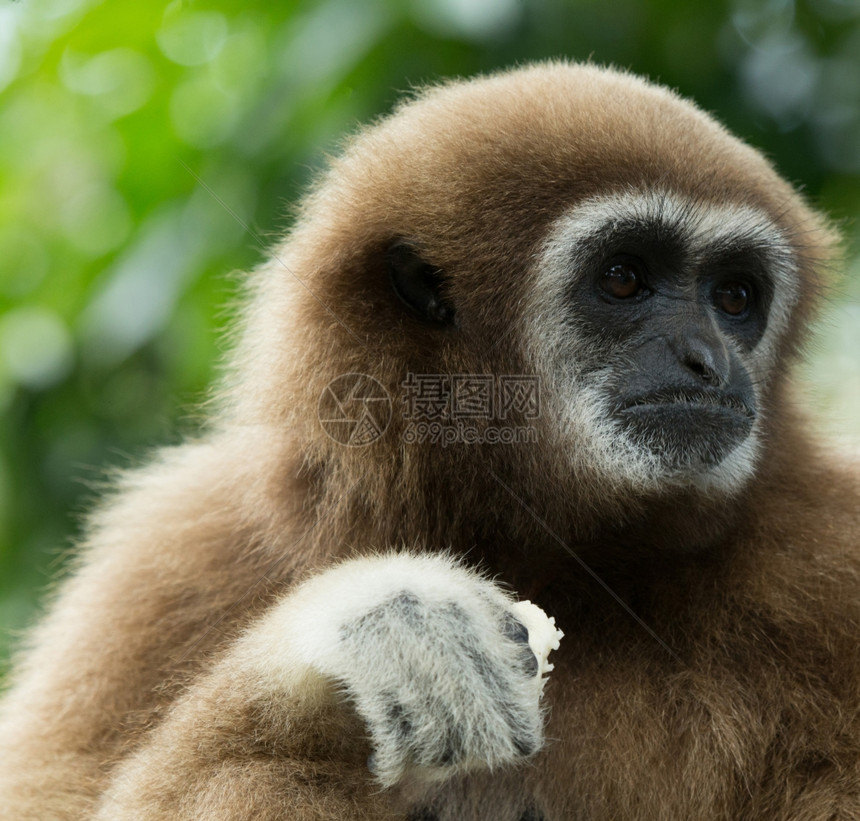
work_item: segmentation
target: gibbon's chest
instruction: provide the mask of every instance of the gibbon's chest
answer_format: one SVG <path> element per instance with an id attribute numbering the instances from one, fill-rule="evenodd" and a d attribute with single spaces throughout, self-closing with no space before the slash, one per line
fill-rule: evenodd
<path id="1" fill-rule="evenodd" d="M 409 803 L 405 821 L 592 821 L 603 819 L 711 819 L 741 816 L 749 796 L 749 776 L 761 764 L 755 718 L 741 691 L 728 686 L 712 693 L 700 692 L 689 678 L 680 680 L 667 676 L 650 676 L 642 668 L 581 663 L 576 671 L 563 662 L 551 677 L 546 691 L 547 722 L 545 749 L 522 765 L 494 773 L 476 773 L 449 780 Z"/>

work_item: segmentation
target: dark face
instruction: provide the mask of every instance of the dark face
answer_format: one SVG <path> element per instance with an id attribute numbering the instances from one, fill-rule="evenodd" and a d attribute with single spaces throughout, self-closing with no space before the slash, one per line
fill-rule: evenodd
<path id="1" fill-rule="evenodd" d="M 760 250 L 742 241 L 708 247 L 703 254 L 693 253 L 680 230 L 646 221 L 615 224 L 584 250 L 588 263 L 572 285 L 570 295 L 572 317 L 581 335 L 598 342 L 608 356 L 598 367 L 612 369 L 608 386 L 612 415 L 630 438 L 655 454 L 664 464 L 679 467 L 690 464 L 717 465 L 750 435 L 757 415 L 757 400 L 745 356 L 755 349 L 766 327 L 772 288 Z"/>

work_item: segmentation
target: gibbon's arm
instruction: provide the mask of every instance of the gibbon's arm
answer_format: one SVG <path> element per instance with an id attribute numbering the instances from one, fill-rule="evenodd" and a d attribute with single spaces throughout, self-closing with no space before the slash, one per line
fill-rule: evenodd
<path id="1" fill-rule="evenodd" d="M 284 598 L 240 638 L 214 670 L 186 693 L 139 751 L 120 767 L 101 800 L 98 821 L 153 821 L 251 819 L 383 819 L 391 817 L 392 799 L 382 790 L 408 780 L 437 780 L 465 770 L 511 764 L 536 752 L 543 743 L 543 715 L 539 704 L 547 654 L 562 635 L 534 606 L 515 602 L 492 582 L 444 557 L 398 554 L 347 561 L 315 577 Z"/>

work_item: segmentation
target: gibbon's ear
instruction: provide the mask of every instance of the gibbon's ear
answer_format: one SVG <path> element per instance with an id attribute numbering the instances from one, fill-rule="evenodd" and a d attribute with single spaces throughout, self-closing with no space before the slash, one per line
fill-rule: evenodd
<path id="1" fill-rule="evenodd" d="M 443 271 L 423 260 L 414 246 L 403 240 L 398 240 L 391 245 L 386 254 L 386 262 L 392 287 L 399 299 L 424 321 L 440 326 L 453 326 L 455 310 L 447 294 L 447 281 Z"/>

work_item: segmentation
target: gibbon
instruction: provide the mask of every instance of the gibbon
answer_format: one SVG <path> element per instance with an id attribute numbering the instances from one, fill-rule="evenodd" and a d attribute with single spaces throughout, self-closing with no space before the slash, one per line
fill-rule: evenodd
<path id="1" fill-rule="evenodd" d="M 860 487 L 856 466 L 813 439 L 791 388 L 791 373 L 838 255 L 838 236 L 760 155 L 677 94 L 615 69 L 554 62 L 426 89 L 350 140 L 303 201 L 295 227 L 254 275 L 229 371 L 205 433 L 127 475 L 91 517 L 76 565 L 19 655 L 0 719 L 0 817 L 17 821 L 341 820 L 506 821 L 860 818 Z"/>

